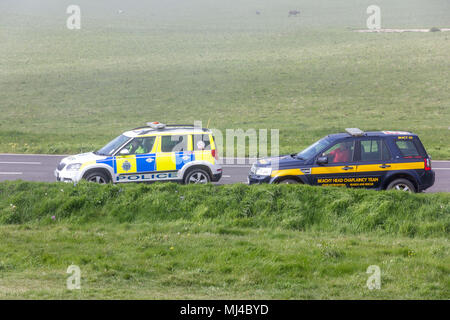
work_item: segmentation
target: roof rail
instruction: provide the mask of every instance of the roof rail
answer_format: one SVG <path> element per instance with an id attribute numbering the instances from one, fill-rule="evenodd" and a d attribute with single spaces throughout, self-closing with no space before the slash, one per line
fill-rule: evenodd
<path id="1" fill-rule="evenodd" d="M 366 133 L 358 128 L 346 128 L 345 131 L 349 134 L 353 136 L 364 136 L 365 134 Z"/>
<path id="2" fill-rule="evenodd" d="M 150 125 L 138 127 L 131 130 L 147 129 L 162 130 L 168 127 L 173 128 L 197 128 L 202 130 L 203 131 L 207 131 L 210 129 L 202 127 L 203 128 L 201 128 L 191 124 L 169 124 L 163 126 L 165 127 L 155 128 L 155 126 L 150 126 Z"/>

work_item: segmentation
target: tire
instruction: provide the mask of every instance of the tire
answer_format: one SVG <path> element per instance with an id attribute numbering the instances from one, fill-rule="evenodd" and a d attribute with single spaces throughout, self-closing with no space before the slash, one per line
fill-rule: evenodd
<path id="1" fill-rule="evenodd" d="M 412 182 L 406 179 L 396 179 L 389 184 L 386 189 L 389 190 L 395 190 L 399 191 L 408 192 L 413 193 L 411 192 L 416 192 L 415 188 Z"/>
<path id="2" fill-rule="evenodd" d="M 281 181 L 280 180 L 279 184 L 298 184 L 300 183 L 296 180 L 292 179 L 286 179 Z"/>
<path id="3" fill-rule="evenodd" d="M 98 183 L 101 184 L 105 184 L 110 182 L 110 179 L 108 175 L 103 172 L 99 171 L 94 171 L 87 174 L 84 179 L 90 182 Z"/>
<path id="4" fill-rule="evenodd" d="M 184 179 L 184 184 L 205 184 L 210 182 L 211 178 L 209 174 L 204 170 L 200 169 L 193 169 L 187 173 Z"/>

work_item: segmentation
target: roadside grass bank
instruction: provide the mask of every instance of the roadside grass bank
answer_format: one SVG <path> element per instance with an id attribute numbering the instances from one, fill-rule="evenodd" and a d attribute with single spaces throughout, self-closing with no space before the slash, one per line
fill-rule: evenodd
<path id="1" fill-rule="evenodd" d="M 450 196 L 446 194 L 412 194 L 287 185 L 283 186 L 183 186 L 169 183 L 146 185 L 99 185 L 83 183 L 76 186 L 60 183 L 2 182 L 0 186 L 0 299 L 61 299 L 449 299 L 450 248 L 448 243 Z M 81 289 L 71 291 L 66 288 L 67 267 L 74 264 L 81 268 Z M 369 276 L 366 272 L 369 265 L 378 265 L 381 271 L 381 290 L 369 290 L 366 285 Z"/>
<path id="2" fill-rule="evenodd" d="M 119 185 L 100 185 L 82 182 L 76 186 L 61 183 L 0 182 L 0 224 L 34 224 L 45 225 L 63 222 L 78 225 L 94 222 L 117 223 L 148 223 L 186 221 L 203 224 L 210 223 L 226 227 L 277 228 L 285 230 L 337 232 L 343 234 L 354 234 L 371 232 L 381 234 L 428 237 L 444 237 L 450 234 L 450 195 L 445 193 L 427 194 L 409 194 L 392 191 L 388 192 L 380 192 L 365 190 L 352 190 L 340 188 L 322 188 L 307 186 L 287 186 L 271 185 L 249 186 L 241 184 L 218 186 L 211 185 L 185 186 L 172 183 Z"/>

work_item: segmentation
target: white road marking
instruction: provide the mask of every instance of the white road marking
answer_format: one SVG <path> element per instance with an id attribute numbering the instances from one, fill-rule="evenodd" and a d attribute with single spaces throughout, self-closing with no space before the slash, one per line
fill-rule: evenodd
<path id="1" fill-rule="evenodd" d="M 450 170 L 450 168 L 432 168 L 432 170 Z"/>
<path id="2" fill-rule="evenodd" d="M 0 172 L 0 175 L 21 175 L 24 173 L 20 172 Z"/>
<path id="3" fill-rule="evenodd" d="M 229 175 L 222 175 L 223 178 L 231 178 L 231 176 Z"/>
<path id="4" fill-rule="evenodd" d="M 0 161 L 0 164 L 16 164 L 33 165 L 41 165 L 41 162 L 23 162 L 17 161 L 11 162 L 13 161 Z"/>
<path id="5" fill-rule="evenodd" d="M 249 168 L 250 170 L 251 165 L 221 165 L 222 167 L 235 168 Z"/>
<path id="6" fill-rule="evenodd" d="M 6 153 L 0 153 L 0 156 L 35 156 L 52 157 L 65 157 L 70 155 L 65 155 L 47 154 L 24 154 Z"/>

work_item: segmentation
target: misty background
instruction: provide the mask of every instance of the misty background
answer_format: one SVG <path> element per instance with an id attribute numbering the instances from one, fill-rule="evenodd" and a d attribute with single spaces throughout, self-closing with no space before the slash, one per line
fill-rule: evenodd
<path id="1" fill-rule="evenodd" d="M 210 0 L 158 0 L 130 0 L 126 1 L 112 0 L 80 0 L 76 1 L 58 0 L 0 0 L 0 23 L 7 25 L 19 27 L 31 26 L 64 28 L 67 17 L 66 9 L 70 4 L 80 5 L 82 12 L 83 26 L 87 28 L 93 26 L 109 28 L 138 29 L 147 27 L 189 30 L 208 27 L 210 31 L 218 30 L 262 30 L 319 27 L 341 27 L 366 28 L 366 8 L 370 5 L 379 5 L 382 9 L 382 26 L 386 28 L 405 27 L 417 28 L 448 27 L 450 22 L 450 1 L 446 0 L 346 0 L 342 1 L 318 0 L 230 0 L 226 1 Z M 287 19 L 289 10 L 299 10 L 301 15 Z"/>

